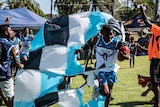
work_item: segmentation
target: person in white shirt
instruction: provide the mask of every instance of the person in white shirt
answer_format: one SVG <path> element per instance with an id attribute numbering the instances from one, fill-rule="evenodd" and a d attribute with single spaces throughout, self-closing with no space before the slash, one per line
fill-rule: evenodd
<path id="1" fill-rule="evenodd" d="M 119 49 L 122 45 L 120 41 L 121 41 L 119 37 L 120 36 L 115 36 L 115 35 L 113 31 L 113 26 L 111 24 L 107 24 L 103 25 L 98 36 L 95 36 L 92 41 L 91 41 L 84 46 L 83 49 L 87 49 L 87 47 L 91 47 L 87 45 L 95 46 L 96 54 L 96 58 L 95 69 L 97 69 L 97 76 L 99 83 L 99 93 L 106 97 L 105 103 L 105 107 L 108 107 L 111 100 L 112 89 L 115 82 L 117 82 L 117 78 L 116 71 L 118 70 L 119 66 L 117 65 Z M 124 59 L 129 59 L 129 56 L 128 56 L 121 54 L 126 58 Z"/>

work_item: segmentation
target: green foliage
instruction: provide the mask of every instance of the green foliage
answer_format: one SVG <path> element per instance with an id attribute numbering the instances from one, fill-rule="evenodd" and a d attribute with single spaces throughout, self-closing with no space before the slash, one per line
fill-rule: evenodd
<path id="1" fill-rule="evenodd" d="M 0 9 L 3 4 L 3 2 L 0 2 Z"/>
<path id="2" fill-rule="evenodd" d="M 130 19 L 132 17 L 138 13 L 136 11 L 133 15 L 132 13 L 132 9 L 130 7 L 124 6 L 125 7 L 121 7 L 118 12 L 120 15 L 121 20 L 125 21 Z"/>
<path id="3" fill-rule="evenodd" d="M 146 13 L 148 17 L 149 15 L 152 20 L 154 17 L 154 4 L 153 0 L 136 0 L 133 2 L 131 2 L 131 6 L 128 6 L 126 3 L 126 6 L 121 6 L 123 7 L 119 8 L 118 12 L 117 10 L 117 14 L 121 15 L 120 16 L 120 19 L 124 21 L 126 21 L 130 19 L 134 16 L 138 14 L 140 14 L 140 12 L 139 5 L 142 4 L 146 6 Z"/>
<path id="4" fill-rule="evenodd" d="M 65 15 L 72 14 L 84 11 L 86 10 L 86 12 L 89 8 L 89 1 L 87 0 L 60 0 L 62 1 L 56 0 L 54 4 L 54 7 L 57 7 L 59 15 L 61 16 Z"/>
<path id="5" fill-rule="evenodd" d="M 149 16 L 152 20 L 154 17 L 154 10 L 155 12 L 154 8 L 155 4 L 154 5 L 154 0 L 135 0 L 134 3 L 135 8 L 137 8 L 138 3 L 139 4 L 142 4 L 146 6 L 146 12 L 147 16 Z"/>
<path id="6" fill-rule="evenodd" d="M 131 6 L 130 8 L 127 4 L 124 6 L 121 5 L 124 3 L 120 4 L 121 3 L 117 0 L 93 0 L 93 4 L 92 11 L 101 11 L 109 13 L 113 15 L 116 19 L 126 21 L 130 19 L 137 14 L 140 13 L 139 8 L 137 7 L 139 4 L 143 4 L 148 7 L 147 8 L 146 14 L 151 17 L 152 20 L 154 17 L 154 4 L 153 0 L 135 0 L 130 1 Z M 54 5 L 55 9 L 56 7 L 60 16 L 71 14 L 77 13 L 79 12 L 88 11 L 90 6 L 89 3 L 91 1 L 87 0 L 56 0 Z"/>
<path id="7" fill-rule="evenodd" d="M 58 9 L 58 12 L 60 16 L 71 14 L 72 14 L 85 11 L 89 11 L 90 5 L 90 0 L 56 0 L 54 6 L 54 7 Z M 112 14 L 114 13 L 113 8 L 115 7 L 113 7 L 114 5 L 118 6 L 117 4 L 119 3 L 118 0 L 117 1 L 113 0 L 93 0 L 92 12 L 93 11 L 99 11 L 108 12 Z"/>
<path id="8" fill-rule="evenodd" d="M 11 1 L 9 0 L 6 1 L 7 6 L 5 8 L 13 9 L 16 8 L 21 8 L 25 7 L 38 15 L 39 15 L 46 18 L 45 14 L 44 14 L 40 8 L 38 3 L 34 0 L 22 0 L 24 1 L 18 0 L 20 1 L 14 0 Z"/>

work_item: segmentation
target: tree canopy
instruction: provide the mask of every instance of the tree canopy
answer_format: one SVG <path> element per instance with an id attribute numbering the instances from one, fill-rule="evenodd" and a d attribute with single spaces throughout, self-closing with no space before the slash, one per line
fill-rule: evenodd
<path id="1" fill-rule="evenodd" d="M 40 5 L 34 0 L 7 0 L 3 2 L 0 2 L 0 6 L 2 6 L 5 2 L 6 6 L 5 5 L 4 9 L 8 9 L 21 8 L 25 7 L 26 8 L 39 15 L 43 17 L 46 17 L 42 10 L 40 9 Z"/>

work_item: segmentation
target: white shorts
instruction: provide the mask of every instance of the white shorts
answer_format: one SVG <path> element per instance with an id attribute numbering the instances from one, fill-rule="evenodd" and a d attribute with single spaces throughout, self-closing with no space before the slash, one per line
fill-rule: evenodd
<path id="1" fill-rule="evenodd" d="M 11 77 L 9 80 L 5 81 L 0 81 L 0 87 L 6 98 L 10 98 L 14 96 L 14 87 L 13 80 Z"/>

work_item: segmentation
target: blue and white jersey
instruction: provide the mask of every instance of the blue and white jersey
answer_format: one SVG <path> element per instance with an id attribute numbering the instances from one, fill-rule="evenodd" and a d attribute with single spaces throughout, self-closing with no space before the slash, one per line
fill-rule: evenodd
<path id="1" fill-rule="evenodd" d="M 7 79 L 11 78 L 11 73 L 12 75 L 11 70 L 11 66 L 10 68 L 11 64 L 11 57 L 12 59 L 11 54 L 11 50 L 13 46 L 14 45 L 10 44 L 10 42 L 6 39 L 1 39 L 0 42 L 2 46 L 2 51 L 0 61 L 0 80 L 9 80 Z M 5 72 L 2 72 L 3 71 Z"/>
<path id="2" fill-rule="evenodd" d="M 103 36 L 99 36 L 96 46 L 96 69 L 98 69 L 104 64 L 105 64 L 105 68 L 100 70 L 103 71 L 107 72 L 116 71 L 117 66 L 116 61 L 117 63 L 117 58 L 119 50 L 117 49 L 116 48 L 118 44 L 119 40 L 117 37 L 113 37 L 110 42 L 106 43 L 103 38 Z"/>
<path id="3" fill-rule="evenodd" d="M 8 39 L 4 38 L 1 38 L 0 36 L 0 41 L 4 41 L 8 42 Z"/>
<path id="4" fill-rule="evenodd" d="M 27 37 L 24 37 L 23 33 L 20 37 L 21 43 L 22 41 L 23 47 L 21 53 L 24 54 L 29 54 L 29 50 L 30 46 L 29 48 L 30 44 L 30 42 L 34 39 L 29 35 L 29 33 Z"/>
<path id="5" fill-rule="evenodd" d="M 9 41 L 10 41 L 12 45 L 14 45 L 16 52 L 17 54 L 19 50 L 19 47 L 20 39 L 16 37 L 15 36 L 14 40 L 9 39 Z"/>
<path id="6" fill-rule="evenodd" d="M 10 55 L 11 51 L 11 50 L 13 46 L 7 39 L 2 39 L 1 38 L 0 43 L 2 43 L 2 53 L 1 60 L 4 61 L 9 61 L 11 58 L 11 53 Z"/>

